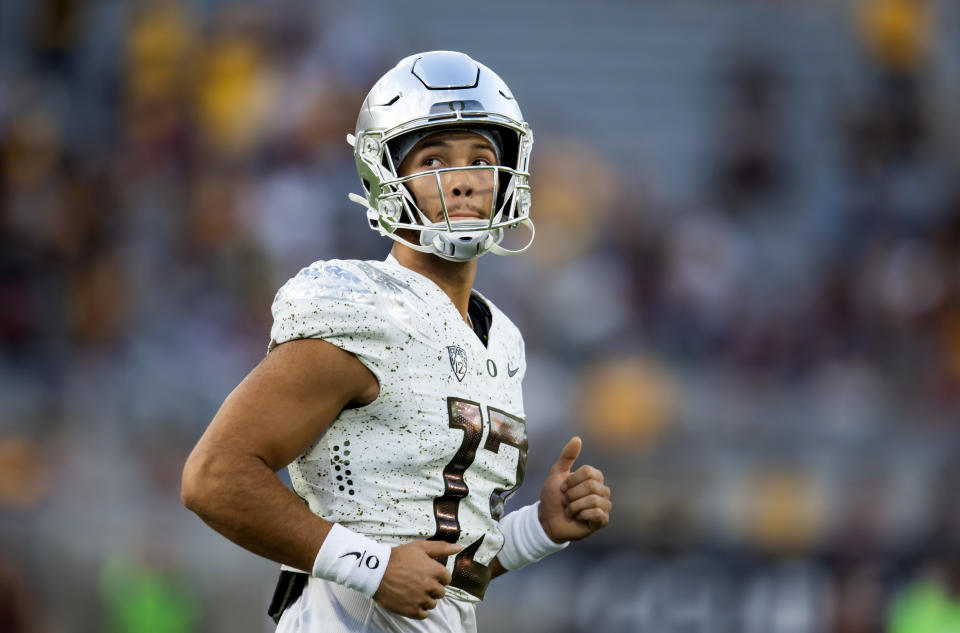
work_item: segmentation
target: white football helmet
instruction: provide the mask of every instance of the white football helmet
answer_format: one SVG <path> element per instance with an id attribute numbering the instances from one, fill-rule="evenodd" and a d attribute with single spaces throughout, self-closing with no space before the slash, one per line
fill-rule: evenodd
<path id="1" fill-rule="evenodd" d="M 469 261 L 489 251 L 501 255 L 512 255 L 525 251 L 533 241 L 534 228 L 529 216 L 531 203 L 528 166 L 533 140 L 532 133 L 508 87 L 493 71 L 462 53 L 449 51 L 432 51 L 409 56 L 378 80 L 363 102 L 354 132 L 346 138 L 353 147 L 358 170 L 366 196 L 350 194 L 350 199 L 366 207 L 370 228 L 413 249 L 454 261 Z M 411 132 L 417 135 L 446 129 L 477 130 L 499 139 L 500 164 L 445 168 L 425 171 L 409 177 L 399 177 L 394 159 L 399 145 L 409 145 Z M 440 178 L 442 172 L 486 169 L 493 172 L 496 194 L 487 220 L 450 219 Z M 426 174 L 435 176 L 444 217 L 442 222 L 432 223 L 419 208 L 404 182 Z M 522 248 L 510 251 L 500 245 L 505 229 L 521 226 L 529 228 L 530 238 Z M 419 232 L 419 243 L 414 243 L 396 233 L 399 228 Z"/>

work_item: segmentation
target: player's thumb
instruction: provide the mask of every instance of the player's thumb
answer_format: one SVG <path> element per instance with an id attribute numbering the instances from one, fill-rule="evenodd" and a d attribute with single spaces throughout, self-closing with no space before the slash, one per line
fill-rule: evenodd
<path id="1" fill-rule="evenodd" d="M 582 442 L 578 436 L 574 436 L 563 449 L 557 460 L 551 469 L 554 472 L 569 472 L 581 452 Z"/>
<path id="2" fill-rule="evenodd" d="M 454 543 L 450 543 L 443 541 L 423 541 L 422 550 L 432 558 L 440 558 L 456 554 L 462 550 L 461 546 Z"/>

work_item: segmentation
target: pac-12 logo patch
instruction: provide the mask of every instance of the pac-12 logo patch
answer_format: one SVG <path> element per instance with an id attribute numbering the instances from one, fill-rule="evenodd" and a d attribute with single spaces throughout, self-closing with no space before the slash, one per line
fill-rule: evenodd
<path id="1" fill-rule="evenodd" d="M 458 381 L 462 382 L 467 370 L 467 356 L 465 351 L 459 346 L 448 346 L 447 348 L 449 355 L 451 367 Z"/>

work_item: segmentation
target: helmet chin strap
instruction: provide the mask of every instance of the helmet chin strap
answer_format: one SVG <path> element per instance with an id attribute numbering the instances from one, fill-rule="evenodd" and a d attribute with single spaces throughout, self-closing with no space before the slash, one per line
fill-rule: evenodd
<path id="1" fill-rule="evenodd" d="M 528 227 L 531 237 L 522 248 L 511 250 L 503 248 L 499 244 L 504 235 L 504 229 L 499 229 L 452 233 L 446 232 L 446 223 L 436 223 L 418 229 L 420 236 L 420 244 L 415 244 L 393 231 L 389 231 L 381 221 L 379 212 L 369 204 L 366 198 L 354 193 L 349 193 L 349 199 L 367 209 L 367 218 L 375 223 L 380 234 L 416 251 L 435 255 L 449 261 L 463 262 L 475 259 L 488 252 L 503 256 L 511 256 L 525 252 L 532 244 L 535 234 L 534 223 L 526 217 L 517 224 Z"/>
<path id="2" fill-rule="evenodd" d="M 515 250 L 511 250 L 504 248 L 499 244 L 499 240 L 490 246 L 489 251 L 497 255 L 504 256 L 511 256 L 520 254 L 528 250 L 534 241 L 535 233 L 535 226 L 531 219 L 528 217 L 520 221 L 516 226 L 525 226 L 530 232 L 530 237 L 524 246 Z"/>

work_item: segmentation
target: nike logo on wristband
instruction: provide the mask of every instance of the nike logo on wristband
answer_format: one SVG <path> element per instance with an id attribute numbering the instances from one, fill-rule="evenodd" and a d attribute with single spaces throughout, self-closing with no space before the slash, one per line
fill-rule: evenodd
<path id="1" fill-rule="evenodd" d="M 377 590 L 389 561 L 391 550 L 388 545 L 380 544 L 370 538 L 352 531 L 338 523 L 334 523 L 319 550 L 312 569 L 312 576 L 350 587 L 371 599 Z"/>
<path id="2" fill-rule="evenodd" d="M 378 568 L 380 563 L 379 558 L 372 554 L 368 556 L 366 552 L 358 552 L 348 552 L 337 558 L 344 558 L 350 556 L 356 556 L 357 562 L 357 567 L 359 567 L 363 564 L 365 564 L 367 568 L 373 570 Z"/>

